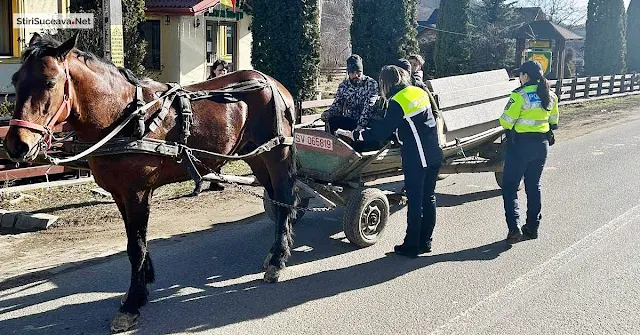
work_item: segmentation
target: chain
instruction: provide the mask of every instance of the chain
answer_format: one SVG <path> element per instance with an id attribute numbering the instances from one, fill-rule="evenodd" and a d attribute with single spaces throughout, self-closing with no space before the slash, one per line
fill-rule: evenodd
<path id="1" fill-rule="evenodd" d="M 241 191 L 245 193 L 270 202 L 275 205 L 287 208 L 291 210 L 299 211 L 322 212 L 326 212 L 330 211 L 335 210 L 335 207 L 301 207 L 283 203 L 269 198 L 266 198 L 261 194 L 253 190 L 246 188 L 238 183 L 232 181 L 227 179 L 219 173 L 213 170 L 207 166 L 189 152 L 188 153 L 194 162 L 198 164 L 208 171 L 209 173 L 213 174 L 220 179 L 220 180 L 229 184 Z"/>

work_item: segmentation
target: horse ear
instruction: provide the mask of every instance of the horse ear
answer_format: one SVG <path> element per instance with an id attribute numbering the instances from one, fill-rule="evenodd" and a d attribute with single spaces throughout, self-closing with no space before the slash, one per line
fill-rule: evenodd
<path id="1" fill-rule="evenodd" d="M 56 53 L 58 57 L 62 59 L 66 57 L 69 52 L 74 48 L 76 47 L 77 41 L 80 32 L 76 32 L 73 37 L 72 37 L 56 48 Z"/>
<path id="2" fill-rule="evenodd" d="M 29 45 L 30 47 L 37 43 L 41 41 L 42 39 L 41 35 L 36 32 L 35 32 L 29 42 Z"/>

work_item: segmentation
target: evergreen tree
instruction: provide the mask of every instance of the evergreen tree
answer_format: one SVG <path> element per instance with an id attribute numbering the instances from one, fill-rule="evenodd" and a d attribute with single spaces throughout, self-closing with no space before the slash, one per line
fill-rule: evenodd
<path id="1" fill-rule="evenodd" d="M 137 75 L 143 76 L 146 72 L 144 67 L 147 43 L 142 37 L 138 30 L 141 23 L 145 22 L 145 14 L 144 10 L 145 4 L 145 0 L 122 0 L 123 22 L 124 63 L 125 68 L 130 70 Z"/>
<path id="2" fill-rule="evenodd" d="M 411 54 L 419 52 L 419 48 L 417 40 L 417 6 L 418 0 L 397 0 L 391 1 L 369 0 L 353 0 L 353 17 L 351 29 L 352 52 L 363 57 L 364 73 L 376 79 L 379 72 L 383 66 L 390 64 L 400 58 L 406 58 Z"/>
<path id="3" fill-rule="evenodd" d="M 251 28 L 253 40 L 252 45 L 252 64 L 255 69 L 272 76 L 283 84 L 291 93 L 296 100 L 306 100 L 315 98 L 317 90 L 316 83 L 319 76 L 320 53 L 319 4 L 318 0 L 277 1 L 263 0 L 254 0 L 252 9 L 253 17 Z"/>
<path id="4" fill-rule="evenodd" d="M 585 52 L 585 72 L 589 75 L 607 75 L 623 73 L 626 69 L 626 49 L 625 42 L 626 18 L 623 0 L 589 0 L 586 29 Z"/>
<path id="5" fill-rule="evenodd" d="M 438 14 L 437 27 L 438 28 L 435 52 L 436 77 L 448 76 L 468 73 L 470 69 L 470 61 L 471 57 L 469 47 L 470 39 L 469 35 L 470 27 L 469 23 L 470 5 L 470 0 L 447 0 L 441 2 Z"/>
<path id="6" fill-rule="evenodd" d="M 511 30 L 510 26 L 513 22 L 514 17 L 513 4 L 510 2 L 505 4 L 505 0 L 483 0 L 479 6 L 472 6 L 471 11 L 473 19 L 473 29 L 470 30 L 474 36 L 470 41 L 471 63 L 471 71 L 476 72 L 492 70 L 512 67 L 515 56 L 515 45 L 514 40 L 510 37 Z"/>
<path id="7" fill-rule="evenodd" d="M 640 72 L 640 0 L 631 0 L 631 1 L 627 10 L 627 29 L 626 33 L 627 49 L 627 67 L 629 71 Z"/>

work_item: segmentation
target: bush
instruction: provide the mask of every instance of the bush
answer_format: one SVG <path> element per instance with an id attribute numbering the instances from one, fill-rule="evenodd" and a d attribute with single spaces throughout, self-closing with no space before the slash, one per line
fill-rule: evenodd
<path id="1" fill-rule="evenodd" d="M 0 117 L 11 117 L 13 114 L 14 108 L 14 104 L 8 100 L 8 96 L 6 94 L 0 103 Z"/>
<path id="2" fill-rule="evenodd" d="M 253 17 L 251 28 L 253 40 L 252 47 L 252 64 L 255 69 L 271 76 L 282 83 L 290 92 L 296 100 L 303 100 L 314 99 L 317 93 L 317 81 L 319 77 L 320 51 L 319 11 L 318 0 L 278 1 L 255 0 L 252 7 Z"/>
<path id="3" fill-rule="evenodd" d="M 587 74 L 592 76 L 616 74 L 623 73 L 626 69 L 625 65 L 626 61 L 625 30 L 626 30 L 625 12 L 623 0 L 590 0 L 588 8 L 588 14 L 586 26 L 586 35 L 584 56 L 585 62 L 585 70 Z"/>
<path id="4" fill-rule="evenodd" d="M 464 74 L 470 72 L 470 64 L 471 58 L 470 49 L 469 24 L 470 0 L 449 0 L 441 2 L 437 22 L 438 31 L 437 36 L 435 54 L 436 76 L 441 77 Z"/>
<path id="5" fill-rule="evenodd" d="M 353 0 L 353 19 L 351 27 L 352 52 L 363 57 L 364 73 L 376 79 L 382 67 L 392 63 L 400 58 L 407 58 L 409 55 L 420 51 L 417 40 L 417 0 L 397 0 L 391 1 L 369 0 Z"/>

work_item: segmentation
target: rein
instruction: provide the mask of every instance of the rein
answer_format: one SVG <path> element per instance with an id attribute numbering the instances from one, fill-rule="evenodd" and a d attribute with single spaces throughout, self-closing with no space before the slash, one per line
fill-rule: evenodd
<path id="1" fill-rule="evenodd" d="M 12 119 L 9 121 L 9 125 L 29 129 L 42 135 L 46 145 L 46 149 L 51 148 L 53 133 L 53 128 L 57 125 L 59 120 L 65 121 L 71 114 L 71 94 L 70 85 L 71 79 L 69 73 L 68 63 L 65 59 L 64 64 L 65 80 L 63 101 L 54 115 L 44 126 L 32 122 L 19 119 Z M 65 118 L 60 118 L 64 111 L 66 111 Z"/>

